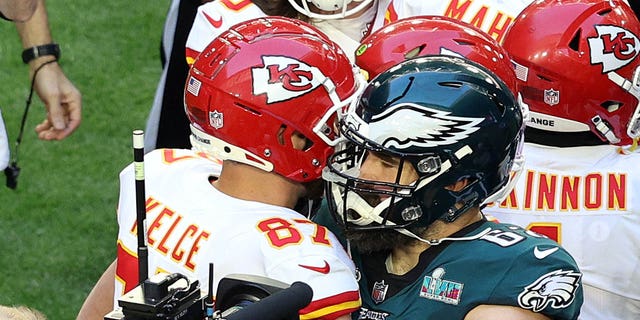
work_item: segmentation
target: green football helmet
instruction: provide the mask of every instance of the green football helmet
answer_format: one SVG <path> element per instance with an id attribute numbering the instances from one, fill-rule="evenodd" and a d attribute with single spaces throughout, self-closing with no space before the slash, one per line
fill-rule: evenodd
<path id="1" fill-rule="evenodd" d="M 380 74 L 371 81 L 358 102 L 352 104 L 340 124 L 340 131 L 347 141 L 331 158 L 323 173 L 327 186 L 329 205 L 336 220 L 347 228 L 364 229 L 426 227 L 438 219 L 451 222 L 471 207 L 481 207 L 507 196 L 513 184 L 513 167 L 521 167 L 524 158 L 520 153 L 523 135 L 523 110 L 509 88 L 485 67 L 464 58 L 444 56 L 426 56 L 405 61 Z M 360 164 L 369 151 L 399 158 L 411 164 L 420 177 L 410 184 L 400 184 L 401 164 L 395 182 L 371 181 L 359 177 Z M 463 179 L 471 182 L 461 191 L 452 191 L 444 188 Z"/>

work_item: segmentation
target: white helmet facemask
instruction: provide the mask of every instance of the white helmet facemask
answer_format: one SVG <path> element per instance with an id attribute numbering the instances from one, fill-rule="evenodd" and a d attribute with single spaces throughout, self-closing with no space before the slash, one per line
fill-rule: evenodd
<path id="1" fill-rule="evenodd" d="M 288 0 L 295 10 L 311 18 L 322 19 L 327 20 L 344 18 L 352 15 L 365 9 L 373 0 L 299 0 L 300 2 L 293 0 Z M 355 7 L 349 8 L 349 5 L 353 2 L 359 2 Z M 311 5 L 313 9 L 310 9 L 310 3 Z"/>

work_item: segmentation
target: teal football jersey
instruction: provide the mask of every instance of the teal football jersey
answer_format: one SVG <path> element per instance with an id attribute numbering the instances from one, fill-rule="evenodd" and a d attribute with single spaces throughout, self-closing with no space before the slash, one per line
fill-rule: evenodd
<path id="1" fill-rule="evenodd" d="M 362 302 L 362 308 L 359 314 L 354 314 L 354 319 L 392 320 L 397 319 L 464 319 L 465 315 L 475 307 L 482 304 L 515 306 L 544 314 L 554 319 L 577 319 L 583 300 L 580 272 L 573 258 L 555 242 L 545 237 L 512 225 L 484 221 L 475 224 L 455 237 L 468 237 L 488 232 L 472 240 L 448 241 L 424 251 L 418 267 L 402 277 L 388 274 L 384 265 L 385 257 L 362 257 L 356 252 L 352 252 L 352 257 L 360 273 L 359 283 Z M 337 234 L 341 234 L 326 211 L 318 214 L 314 220 L 330 226 Z M 389 295 L 389 279 L 404 287 Z M 377 272 L 371 272 L 371 261 L 377 261 Z"/>

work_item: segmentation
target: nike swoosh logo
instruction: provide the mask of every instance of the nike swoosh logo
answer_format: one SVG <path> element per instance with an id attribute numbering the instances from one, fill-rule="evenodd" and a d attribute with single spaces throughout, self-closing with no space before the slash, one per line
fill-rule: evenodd
<path id="1" fill-rule="evenodd" d="M 536 246 L 534 249 L 534 256 L 538 259 L 543 259 L 560 249 L 557 247 L 551 248 L 549 249 L 541 250 Z"/>
<path id="2" fill-rule="evenodd" d="M 330 271 L 330 264 L 329 266 L 328 262 L 324 261 L 325 265 L 322 267 L 305 265 L 299 264 L 300 267 L 304 268 L 317 272 L 324 274 L 328 274 Z"/>
<path id="3" fill-rule="evenodd" d="M 203 13 L 208 22 L 215 28 L 220 28 L 222 25 L 222 18 L 220 15 L 220 18 L 218 20 L 214 19 L 205 13 Z"/>

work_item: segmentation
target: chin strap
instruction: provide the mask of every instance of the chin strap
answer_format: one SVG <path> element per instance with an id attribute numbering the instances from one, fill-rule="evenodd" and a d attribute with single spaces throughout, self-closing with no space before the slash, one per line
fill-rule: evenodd
<path id="1" fill-rule="evenodd" d="M 631 154 L 636 152 L 640 150 L 639 148 L 638 150 L 638 145 L 640 138 L 634 138 L 631 145 L 623 147 L 619 147 L 618 149 L 618 153 L 623 154 Z"/>
<path id="2" fill-rule="evenodd" d="M 466 241 L 475 240 L 481 238 L 487 234 L 493 229 L 487 228 L 475 235 L 465 237 L 453 238 L 449 238 L 447 237 L 439 239 L 424 239 L 405 229 L 394 229 L 396 230 L 404 235 L 408 236 L 417 240 L 428 244 L 433 246 L 438 245 L 446 241 Z"/>

